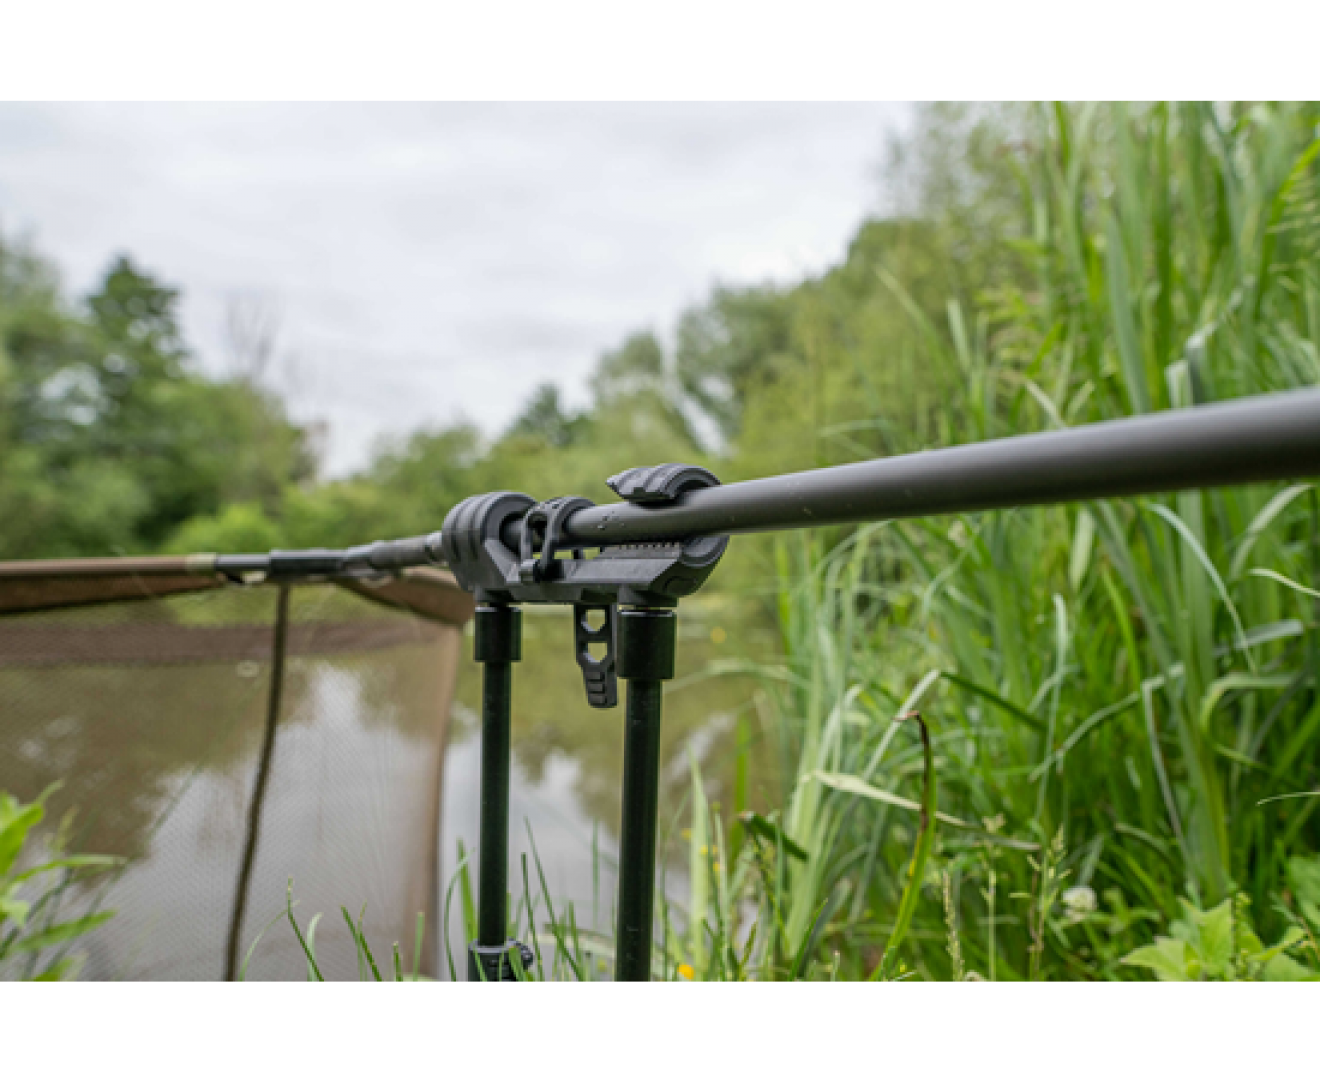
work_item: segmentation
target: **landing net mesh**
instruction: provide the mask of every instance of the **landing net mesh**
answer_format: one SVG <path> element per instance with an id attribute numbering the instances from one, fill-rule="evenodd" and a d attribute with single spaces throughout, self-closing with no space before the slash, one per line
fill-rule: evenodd
<path id="1" fill-rule="evenodd" d="M 289 588 L 282 690 L 271 743 L 268 736 L 280 588 L 224 587 L 38 610 L 0 616 L 0 789 L 27 801 L 58 781 L 47 801 L 47 839 L 66 815 L 67 849 L 123 856 L 124 867 L 70 890 L 46 917 L 68 919 L 91 909 L 114 910 L 114 917 L 73 946 L 86 957 L 81 978 L 173 980 L 225 978 L 234 935 L 239 963 L 250 953 L 247 979 L 304 979 L 308 971 L 303 952 L 287 920 L 272 924 L 252 948 L 262 928 L 285 907 L 290 878 L 303 933 L 316 914 L 315 949 L 324 978 L 358 978 L 358 960 L 340 906 L 359 919 L 384 974 L 396 941 L 411 969 L 418 913 L 425 917 L 421 973 L 434 975 L 440 787 L 448 713 L 461 643 L 464 597 L 437 576 L 429 585 L 446 593 L 444 617 L 424 617 L 324 583 Z M 264 797 L 253 807 L 258 774 L 269 741 Z M 253 848 L 245 888 L 239 888 L 248 846 Z"/>

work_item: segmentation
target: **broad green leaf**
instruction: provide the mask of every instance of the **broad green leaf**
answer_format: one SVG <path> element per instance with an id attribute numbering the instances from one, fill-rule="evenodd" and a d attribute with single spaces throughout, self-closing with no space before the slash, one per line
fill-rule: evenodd
<path id="1" fill-rule="evenodd" d="M 1231 900 L 1225 900 L 1214 908 L 1204 912 L 1194 909 L 1188 913 L 1196 928 L 1198 940 L 1192 944 L 1197 953 L 1206 976 L 1212 978 L 1223 978 L 1229 974 L 1233 953 L 1233 913 Z"/>
<path id="2" fill-rule="evenodd" d="M 1160 937 L 1153 944 L 1141 947 L 1123 957 L 1122 963 L 1147 968 L 1161 981 L 1187 981 L 1192 978 L 1188 943 L 1174 938 Z"/>
<path id="3" fill-rule="evenodd" d="M 1262 969 L 1275 959 L 1306 940 L 1308 936 L 1299 927 L 1293 926 L 1287 929 L 1284 935 L 1277 944 L 1267 949 L 1261 948 L 1258 939 L 1255 943 L 1256 947 L 1252 952 L 1250 959 L 1252 963 Z"/>
<path id="4" fill-rule="evenodd" d="M 1280 954 L 1267 961 L 1262 968 L 1261 977 L 1264 981 L 1280 982 L 1320 981 L 1320 973 L 1302 964 L 1286 954 Z"/>
<path id="5" fill-rule="evenodd" d="M 1288 860 L 1286 871 L 1287 881 L 1302 914 L 1315 930 L 1320 931 L 1320 856 L 1294 856 Z"/>
<path id="6" fill-rule="evenodd" d="M 3 825 L 0 829 L 0 879 L 8 874 L 24 844 L 30 829 L 40 822 L 44 816 L 44 808 L 38 804 L 29 804 L 25 806 L 10 808 Z"/>

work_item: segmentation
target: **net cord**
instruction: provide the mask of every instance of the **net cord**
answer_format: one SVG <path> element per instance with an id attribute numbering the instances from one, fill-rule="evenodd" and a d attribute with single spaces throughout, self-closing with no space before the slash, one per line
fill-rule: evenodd
<path id="1" fill-rule="evenodd" d="M 265 728 L 247 820 L 247 827 L 228 936 L 224 980 L 230 982 L 237 980 L 242 927 L 259 838 L 262 813 L 273 759 L 283 689 L 290 592 L 290 585 L 281 585 L 278 592 L 272 651 L 272 671 Z"/>

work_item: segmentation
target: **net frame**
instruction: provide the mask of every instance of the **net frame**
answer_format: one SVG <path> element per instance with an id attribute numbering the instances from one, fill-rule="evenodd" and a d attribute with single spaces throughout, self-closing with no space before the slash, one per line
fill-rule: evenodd
<path id="1" fill-rule="evenodd" d="M 270 796 L 272 771 L 287 697 L 289 657 L 301 654 L 330 655 L 435 641 L 440 666 L 455 674 L 464 626 L 472 616 L 475 603 L 448 572 L 421 567 L 367 578 L 339 578 L 332 585 L 412 618 L 371 620 L 309 628 L 290 620 L 291 596 L 305 584 L 324 587 L 326 582 L 269 582 L 254 576 L 240 585 L 214 572 L 212 555 L 0 562 L 0 667 L 22 668 L 208 662 L 216 658 L 265 656 L 270 672 L 258 753 L 243 814 L 242 853 L 233 885 L 228 926 L 224 937 L 223 978 L 238 978 L 244 944 L 253 936 L 249 918 L 252 886 Z M 148 622 L 105 630 L 54 623 L 36 626 L 20 616 L 136 603 L 224 589 L 275 590 L 274 614 L 267 629 L 251 626 L 188 627 L 186 632 Z M 432 789 L 417 815 L 429 834 L 424 909 L 426 921 L 422 974 L 436 975 L 439 885 L 440 783 L 454 679 L 449 677 L 441 699 L 434 702 L 442 728 Z M 417 634 L 426 625 L 441 633 Z"/>

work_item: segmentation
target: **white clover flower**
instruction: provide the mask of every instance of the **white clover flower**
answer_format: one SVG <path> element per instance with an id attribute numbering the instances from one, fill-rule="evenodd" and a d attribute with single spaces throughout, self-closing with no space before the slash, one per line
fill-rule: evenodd
<path id="1" fill-rule="evenodd" d="M 1098 905 L 1097 898 L 1094 890 L 1088 886 L 1075 886 L 1063 891 L 1061 898 L 1062 903 L 1073 919 L 1079 919 L 1095 911 Z"/>

